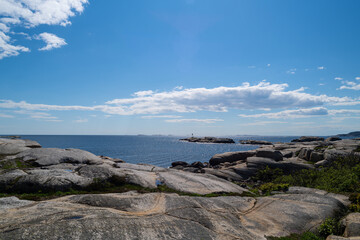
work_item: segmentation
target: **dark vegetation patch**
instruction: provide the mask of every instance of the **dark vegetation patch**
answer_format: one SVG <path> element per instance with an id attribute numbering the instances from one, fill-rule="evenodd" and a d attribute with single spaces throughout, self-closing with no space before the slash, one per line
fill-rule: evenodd
<path id="1" fill-rule="evenodd" d="M 10 160 L 6 160 L 0 161 L 0 169 L 6 170 L 21 169 L 31 168 L 35 167 L 29 162 L 26 162 L 21 159 L 8 159 Z M 1 155 L 0 158 L 1 160 Z"/>
<path id="2" fill-rule="evenodd" d="M 254 178 L 255 181 L 260 181 L 264 183 L 287 184 L 291 186 L 300 186 L 321 189 L 330 192 L 347 194 L 348 195 L 352 193 L 360 192 L 360 164 L 359 157 L 354 155 L 349 155 L 349 156 L 340 158 L 332 162 L 330 166 L 312 169 L 305 169 L 289 175 L 283 175 L 283 171 L 280 169 L 272 169 L 267 166 L 264 170 L 260 170 Z"/>

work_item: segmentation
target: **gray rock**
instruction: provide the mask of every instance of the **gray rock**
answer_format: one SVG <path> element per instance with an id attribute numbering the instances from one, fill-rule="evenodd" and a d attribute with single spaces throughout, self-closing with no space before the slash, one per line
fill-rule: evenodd
<path id="1" fill-rule="evenodd" d="M 83 150 L 77 149 L 69 149 L 47 148 L 38 148 L 34 149 L 29 149 L 22 152 L 16 155 L 16 158 L 20 158 L 24 160 L 24 161 L 28 161 L 33 162 L 40 166 L 56 165 L 61 163 L 84 164 L 101 164 L 104 160 L 93 154 L 89 152 Z"/>
<path id="2" fill-rule="evenodd" d="M 259 150 L 257 151 L 256 152 L 256 157 L 261 157 L 268 158 L 272 159 L 276 161 L 281 161 L 283 160 L 283 156 L 281 152 L 280 151 L 268 150 Z"/>
<path id="3" fill-rule="evenodd" d="M 262 169 L 266 167 L 267 166 L 271 168 L 278 168 L 283 170 L 285 174 L 287 174 L 304 169 L 308 169 L 313 168 L 313 166 L 309 164 L 300 163 L 297 161 L 290 159 L 285 161 L 277 162 L 271 159 L 267 158 L 253 157 L 251 157 L 247 159 L 247 167 L 251 169 Z"/>
<path id="4" fill-rule="evenodd" d="M 213 166 L 217 165 L 221 163 L 228 162 L 244 161 L 247 158 L 255 155 L 255 152 L 251 151 L 243 152 L 245 151 L 242 151 L 238 152 L 228 152 L 220 154 L 217 154 L 212 157 L 209 162 L 210 165 Z"/>
<path id="5" fill-rule="evenodd" d="M 314 162 L 315 163 L 320 161 L 324 159 L 324 155 L 323 153 L 313 152 L 315 151 L 311 152 L 309 160 L 310 162 Z"/>
<path id="6" fill-rule="evenodd" d="M 172 170 L 165 172 L 159 172 L 158 175 L 161 182 L 170 188 L 174 189 L 178 191 L 190 193 L 205 194 L 215 193 L 220 192 L 226 192 L 241 193 L 249 191 L 237 185 L 209 174 L 198 174 L 187 172 Z"/>
<path id="7" fill-rule="evenodd" d="M 360 213 L 359 212 L 355 213 L 351 213 L 344 218 L 343 223 L 344 224 L 346 228 L 345 229 L 344 236 L 347 237 L 360 237 Z"/>
<path id="8" fill-rule="evenodd" d="M 33 148 L 41 148 L 41 145 L 35 141 L 19 139 L 12 139 L 0 138 L 0 155 L 14 155 L 28 149 Z"/>
<path id="9" fill-rule="evenodd" d="M 48 201 L 36 202 L 22 207 L 2 210 L 0 216 L 0 239 L 80 239 L 122 239 L 126 240 L 139 239 L 187 239 L 222 239 L 265 240 L 267 236 L 286 236 L 294 232 L 298 233 L 316 228 L 325 218 L 331 217 L 333 213 L 344 208 L 341 202 L 327 195 L 314 193 L 288 194 L 283 194 L 260 198 L 240 197 L 218 197 L 212 198 L 181 196 L 174 194 L 151 193 L 147 194 L 139 194 L 130 192 L 121 194 L 95 194 L 68 196 Z"/>
<path id="10" fill-rule="evenodd" d="M 16 208 L 25 206 L 33 203 L 33 201 L 24 200 L 20 200 L 16 197 L 6 197 L 4 198 L 0 198 L 0 214 L 2 210 Z"/>
<path id="11" fill-rule="evenodd" d="M 182 161 L 175 161 L 177 162 L 172 162 L 171 165 L 172 167 L 181 166 L 186 166 L 190 165 L 186 162 Z"/>
<path id="12" fill-rule="evenodd" d="M 313 149 L 307 148 L 302 148 L 299 153 L 298 156 L 300 158 L 308 161 L 310 160 L 310 156 L 313 151 Z"/>

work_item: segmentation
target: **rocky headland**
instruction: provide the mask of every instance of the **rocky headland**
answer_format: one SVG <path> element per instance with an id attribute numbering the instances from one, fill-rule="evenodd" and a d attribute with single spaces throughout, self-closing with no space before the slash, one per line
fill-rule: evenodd
<path id="1" fill-rule="evenodd" d="M 0 139 L 0 239 L 246 239 L 275 239 L 293 234 L 321 234 L 307 239 L 355 239 L 359 237 L 360 215 L 360 195 L 352 194 L 360 189 L 360 167 L 359 163 L 360 140 L 328 140 L 302 141 L 264 145 L 253 151 L 224 153 L 215 155 L 207 163 L 195 162 L 191 164 L 184 162 L 175 162 L 170 169 L 144 164 L 128 164 L 119 159 L 95 155 L 84 150 L 74 149 L 41 148 L 40 144 L 31 140 L 13 139 Z M 331 180 L 321 189 L 311 188 L 321 174 L 329 170 L 333 177 L 345 177 L 332 187 Z M 344 166 L 344 176 L 335 172 Z M 346 173 L 345 165 L 351 169 Z M 337 231 L 326 231 L 335 227 Z M 332 226 L 329 221 L 336 221 Z"/>

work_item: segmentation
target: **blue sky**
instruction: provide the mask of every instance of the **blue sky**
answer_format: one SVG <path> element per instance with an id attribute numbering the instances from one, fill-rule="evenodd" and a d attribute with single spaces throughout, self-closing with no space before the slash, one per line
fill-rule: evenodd
<path id="1" fill-rule="evenodd" d="M 70 0 L 0 0 L 0 134 L 131 134 L 222 135 L 252 134 L 265 135 L 331 135 L 360 129 L 360 13 L 360 2 L 356 0 L 301 0 L 256 0 L 171 0 L 102 1 Z"/>

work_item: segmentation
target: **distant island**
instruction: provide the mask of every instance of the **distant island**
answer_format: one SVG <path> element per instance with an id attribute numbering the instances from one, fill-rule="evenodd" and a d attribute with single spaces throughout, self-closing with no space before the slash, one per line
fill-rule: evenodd
<path id="1" fill-rule="evenodd" d="M 230 144 L 231 143 L 235 143 L 233 139 L 229 138 L 225 138 L 207 137 L 199 138 L 195 137 L 191 137 L 189 138 L 179 139 L 182 141 L 192 142 L 205 143 L 226 143 Z"/>
<path id="2" fill-rule="evenodd" d="M 339 134 L 335 136 L 344 137 L 360 137 L 360 131 L 353 131 L 355 132 L 351 132 L 346 134 Z"/>

